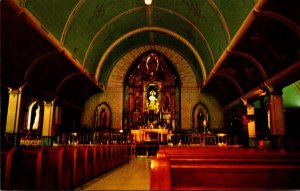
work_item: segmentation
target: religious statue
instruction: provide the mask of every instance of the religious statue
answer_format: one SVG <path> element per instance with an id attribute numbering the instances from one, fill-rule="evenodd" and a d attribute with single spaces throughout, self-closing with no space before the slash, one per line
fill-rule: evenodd
<path id="1" fill-rule="evenodd" d="M 205 128 L 204 130 L 205 126 L 204 125 L 205 117 L 204 113 L 201 111 L 199 111 L 197 115 L 198 130 L 200 130 L 201 132 L 202 128 L 205 133 Z"/>
<path id="2" fill-rule="evenodd" d="M 39 118 L 40 112 L 40 108 L 39 105 L 35 112 L 35 114 L 34 121 L 32 126 L 32 130 L 37 130 L 39 126 L 39 120 L 40 116 Z"/>
<path id="3" fill-rule="evenodd" d="M 104 129 L 106 128 L 107 120 L 107 114 L 105 108 L 102 108 L 100 114 L 100 127 Z"/>

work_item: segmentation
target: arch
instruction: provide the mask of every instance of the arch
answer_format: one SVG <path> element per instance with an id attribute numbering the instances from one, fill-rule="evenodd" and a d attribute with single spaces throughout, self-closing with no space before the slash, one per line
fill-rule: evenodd
<path id="1" fill-rule="evenodd" d="M 242 96 L 243 94 L 243 92 L 240 86 L 236 80 L 229 76 L 218 73 L 215 73 L 216 76 L 220 76 L 227 79 L 233 83 L 237 88 L 239 91 Z"/>
<path id="2" fill-rule="evenodd" d="M 254 10 L 254 13 L 258 16 L 268 18 L 274 20 L 275 20 L 281 23 L 287 27 L 291 30 L 295 32 L 295 33 L 299 38 L 300 34 L 300 27 L 295 23 L 289 19 L 284 16 L 280 15 L 279 14 L 267 11 L 264 11 Z"/>
<path id="3" fill-rule="evenodd" d="M 267 80 L 267 75 L 263 67 L 261 66 L 263 65 L 252 56 L 246 53 L 239 51 L 229 51 L 231 50 L 227 51 L 231 54 L 238 56 L 240 56 L 247 59 L 248 60 L 256 66 L 260 72 L 260 73 L 264 80 Z"/>
<path id="4" fill-rule="evenodd" d="M 74 77 L 83 75 L 85 74 L 79 73 L 75 73 L 71 74 L 65 77 L 60 83 L 57 87 L 55 93 L 56 96 L 57 94 L 65 82 Z"/>
<path id="5" fill-rule="evenodd" d="M 95 76 L 96 81 L 99 81 L 99 77 L 101 68 L 110 52 L 122 41 L 131 36 L 142 32 L 151 31 L 160 32 L 165 33 L 175 38 L 183 43 L 191 49 L 191 50 L 194 54 L 197 60 L 200 65 L 202 76 L 204 82 L 207 76 L 207 75 L 205 66 L 201 58 L 201 57 L 197 51 L 190 42 L 189 42 L 184 38 L 178 34 L 174 32 L 164 28 L 156 27 L 143 27 L 131 31 L 127 33 L 120 37 L 110 45 L 111 46 L 107 48 L 105 52 L 100 59 L 99 63 L 98 63 L 96 71 Z"/>
<path id="6" fill-rule="evenodd" d="M 28 78 L 30 73 L 36 65 L 41 64 L 43 64 L 43 62 L 41 61 L 45 60 L 50 57 L 54 55 L 59 54 L 58 52 L 50 52 L 46 53 L 36 58 L 31 64 L 26 71 L 24 77 L 25 82 Z"/>
<path id="7" fill-rule="evenodd" d="M 134 49 L 128 52 L 117 62 L 111 71 L 105 85 L 106 89 L 115 87 L 121 88 L 123 87 L 123 83 L 126 73 L 130 67 L 133 62 L 142 54 L 150 50 L 155 50 L 162 53 L 165 56 L 173 63 L 179 75 L 182 85 L 182 87 L 198 87 L 197 81 L 195 74 L 191 65 L 187 62 L 185 58 L 175 51 L 169 48 L 159 45 L 145 45 Z"/>

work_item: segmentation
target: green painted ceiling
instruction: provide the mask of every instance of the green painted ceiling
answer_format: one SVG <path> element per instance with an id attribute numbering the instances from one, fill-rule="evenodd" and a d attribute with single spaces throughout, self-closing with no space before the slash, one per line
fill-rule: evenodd
<path id="1" fill-rule="evenodd" d="M 98 63 L 105 52 L 117 39 L 136 29 L 140 29 L 144 27 L 159 27 L 173 32 L 182 37 L 196 49 L 204 63 L 207 75 L 211 71 L 217 61 L 253 7 L 255 2 L 254 0 L 155 0 L 151 6 L 146 6 L 142 0 L 35 0 L 19 0 L 20 4 L 30 11 L 41 23 L 45 29 L 51 33 L 82 65 L 91 75 L 95 75 Z M 101 70 L 100 75 L 94 77 L 104 84 L 109 72 L 118 58 L 119 58 L 128 51 L 138 46 L 149 43 L 157 43 L 173 49 L 185 56 L 192 64 L 200 84 L 203 79 L 202 72 L 198 63 L 190 49 L 183 42 L 176 40 L 170 35 L 163 32 L 150 30 L 148 31 L 140 32 L 127 37 L 111 50 L 105 60 L 105 64 Z"/>
<path id="2" fill-rule="evenodd" d="M 283 89 L 283 104 L 285 108 L 300 108 L 300 80 L 284 88 Z"/>
<path id="3" fill-rule="evenodd" d="M 1 0 L 1 9 L 2 65 L 2 76 L 1 87 L 19 88 L 27 84 L 45 94 L 50 100 L 56 97 L 63 99 L 67 104 L 74 104 L 81 107 L 88 98 L 97 92 L 105 91 L 105 86 L 115 64 L 131 52 L 146 46 L 163 47 L 183 57 L 190 66 L 194 73 L 200 93 L 209 94 L 215 98 L 223 109 L 229 108 L 245 99 L 253 102 L 257 100 L 260 90 L 273 87 L 277 90 L 283 89 L 283 99 L 286 107 L 299 107 L 300 99 L 299 89 L 300 71 L 300 20 L 299 13 L 300 5 L 297 0 L 153 0 L 152 5 L 145 5 L 143 0 Z"/>

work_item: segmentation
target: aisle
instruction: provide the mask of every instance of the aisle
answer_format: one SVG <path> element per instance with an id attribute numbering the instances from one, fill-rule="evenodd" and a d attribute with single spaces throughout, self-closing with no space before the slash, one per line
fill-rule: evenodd
<path id="1" fill-rule="evenodd" d="M 122 166 L 102 176 L 91 181 L 76 189 L 75 190 L 150 190 L 150 163 L 151 159 L 143 158 L 134 158 L 136 159 L 131 159 L 129 163 Z"/>

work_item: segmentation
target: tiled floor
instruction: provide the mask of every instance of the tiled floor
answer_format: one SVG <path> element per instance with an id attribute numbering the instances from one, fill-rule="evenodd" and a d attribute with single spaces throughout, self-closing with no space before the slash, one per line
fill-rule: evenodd
<path id="1" fill-rule="evenodd" d="M 122 166 L 102 176 L 91 181 L 76 189 L 77 191 L 80 190 L 150 190 L 150 165 L 151 159 L 147 158 L 135 158 L 131 159 L 129 163 Z"/>

